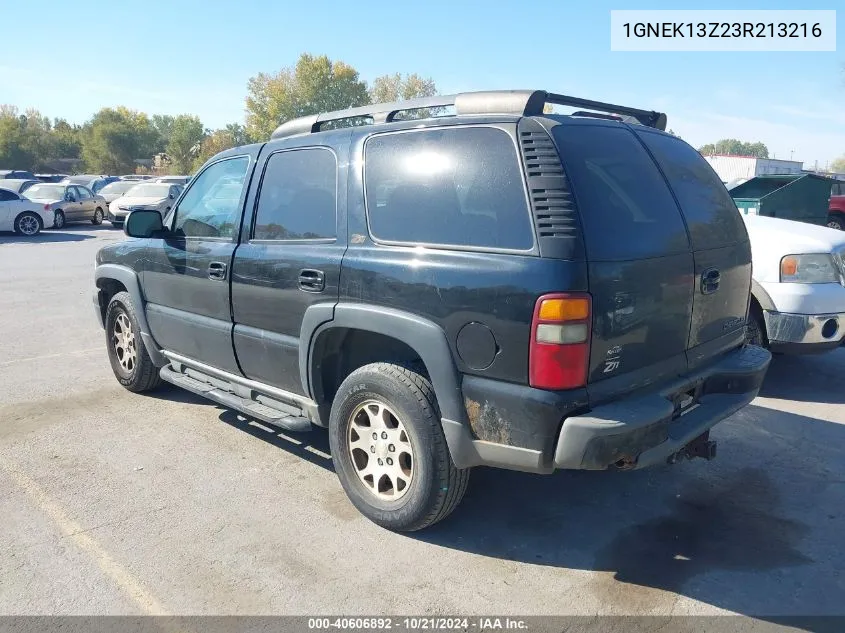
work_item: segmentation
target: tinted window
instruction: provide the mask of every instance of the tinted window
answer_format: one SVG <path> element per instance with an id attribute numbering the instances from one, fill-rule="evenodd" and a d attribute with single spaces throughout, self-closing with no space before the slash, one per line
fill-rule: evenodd
<path id="1" fill-rule="evenodd" d="M 223 237 L 230 238 L 236 234 L 239 222 L 241 206 L 241 198 L 249 162 L 249 157 L 239 157 L 221 161 L 210 166 L 195 179 L 178 206 L 174 215 L 173 231 L 187 237 Z"/>
<path id="2" fill-rule="evenodd" d="M 336 234 L 336 162 L 333 153 L 324 149 L 312 148 L 281 152 L 271 155 L 267 163 L 260 190 L 254 230 L 253 239 L 285 240 L 334 238 Z"/>
<path id="3" fill-rule="evenodd" d="M 365 146 L 365 180 L 369 228 L 375 238 L 389 241 L 528 250 L 533 246 L 533 236 L 519 161 L 511 138 L 503 130 L 465 127 L 372 136 Z"/>
<path id="4" fill-rule="evenodd" d="M 4 189 L 0 189 L 0 201 L 6 201 L 19 200 L 18 196 L 14 193 L 10 191 Z"/>
<path id="5" fill-rule="evenodd" d="M 567 175 L 571 181 L 584 227 L 586 245 L 590 259 L 615 261 L 645 258 L 690 251 L 684 225 L 677 206 L 663 178 L 653 161 L 634 135 L 626 128 L 594 125 L 558 125 L 553 132 L 560 149 Z"/>
<path id="6" fill-rule="evenodd" d="M 654 156 L 665 175 L 680 204 L 686 220 L 694 249 L 709 249 L 732 244 L 747 240 L 747 235 L 742 220 L 731 197 L 712 168 L 696 150 L 679 139 L 654 133 L 640 132 L 640 136 Z"/>

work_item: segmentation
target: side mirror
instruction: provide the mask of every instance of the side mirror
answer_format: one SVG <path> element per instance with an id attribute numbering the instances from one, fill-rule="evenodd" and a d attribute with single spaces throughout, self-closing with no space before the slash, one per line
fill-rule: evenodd
<path id="1" fill-rule="evenodd" d="M 171 192 L 171 194 L 169 194 L 168 198 L 172 200 L 173 198 L 174 200 L 174 196 Z"/>
<path id="2" fill-rule="evenodd" d="M 127 217 L 124 224 L 124 231 L 127 236 L 138 238 L 150 238 L 163 231 L 162 218 L 158 211 L 146 210 L 137 210 L 131 212 Z"/>
<path id="3" fill-rule="evenodd" d="M 65 194 L 65 201 L 71 202 L 75 201 L 74 195 L 73 194 L 68 192 L 68 193 Z"/>

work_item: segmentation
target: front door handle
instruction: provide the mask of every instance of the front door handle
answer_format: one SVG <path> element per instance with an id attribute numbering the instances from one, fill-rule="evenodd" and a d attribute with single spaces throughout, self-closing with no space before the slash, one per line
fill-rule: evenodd
<path id="1" fill-rule="evenodd" d="M 208 278 L 215 280 L 226 280 L 226 275 L 227 267 L 226 263 L 220 262 L 211 262 L 208 267 Z"/>
<path id="2" fill-rule="evenodd" d="M 323 271 L 311 269 L 302 269 L 300 272 L 298 281 L 300 289 L 307 292 L 322 292 L 325 288 L 325 274 Z"/>

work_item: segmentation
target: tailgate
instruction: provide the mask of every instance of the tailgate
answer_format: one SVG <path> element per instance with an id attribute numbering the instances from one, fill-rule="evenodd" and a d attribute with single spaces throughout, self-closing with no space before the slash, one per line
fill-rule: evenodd
<path id="1" fill-rule="evenodd" d="M 690 367 L 694 368 L 721 352 L 742 342 L 744 338 L 751 279 L 751 251 L 747 231 L 734 202 L 714 171 L 696 150 L 677 138 L 637 128 L 637 132 L 663 172 L 685 218 L 691 242 L 695 267 L 693 311 L 687 346 Z"/>
<path id="2" fill-rule="evenodd" d="M 627 389 L 670 375 L 677 375 L 687 370 L 686 353 L 693 319 L 695 262 L 683 219 L 673 196 L 655 162 L 628 126 L 572 118 L 552 129 L 581 216 L 588 264 L 589 286 L 593 301 L 593 324 L 588 381 L 592 384 L 618 377 L 612 384 L 613 389 Z M 603 388 L 591 390 L 591 399 L 602 399 Z"/>

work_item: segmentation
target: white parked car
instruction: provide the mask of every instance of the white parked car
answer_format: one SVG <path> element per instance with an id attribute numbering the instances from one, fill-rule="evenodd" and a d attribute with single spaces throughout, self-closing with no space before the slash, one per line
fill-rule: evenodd
<path id="1" fill-rule="evenodd" d="M 752 304 L 749 313 L 749 338 L 751 342 L 769 347 L 772 351 L 793 354 L 823 352 L 845 344 L 845 232 L 825 227 L 769 217 L 743 216 L 751 240 L 753 265 Z"/>
<path id="2" fill-rule="evenodd" d="M 191 177 L 186 175 L 182 176 L 178 175 L 172 175 L 170 176 L 163 176 L 155 178 L 155 182 L 172 184 L 185 185 L 189 182 Z"/>
<path id="3" fill-rule="evenodd" d="M 0 188 L 0 231 L 12 231 L 25 236 L 35 236 L 46 226 L 52 226 L 54 221 L 54 214 L 52 210 L 44 205 L 30 200 L 13 191 Z"/>
<path id="4" fill-rule="evenodd" d="M 114 225 L 118 226 L 123 224 L 127 215 L 133 210 L 157 210 L 163 217 L 170 209 L 181 192 L 181 186 L 163 183 L 143 182 L 136 185 L 130 189 L 121 197 L 116 199 L 109 205 L 108 220 Z"/>

